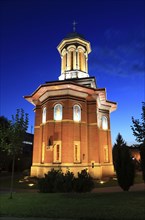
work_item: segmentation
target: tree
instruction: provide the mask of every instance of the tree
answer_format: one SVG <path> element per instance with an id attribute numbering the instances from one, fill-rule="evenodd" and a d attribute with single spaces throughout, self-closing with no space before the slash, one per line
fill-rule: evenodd
<path id="1" fill-rule="evenodd" d="M 120 146 L 121 147 L 122 147 L 126 145 L 126 143 L 123 139 L 120 133 L 118 133 L 118 135 L 116 139 L 116 142 L 113 147 L 113 162 L 115 170 L 116 170 L 119 156 L 120 151 L 119 153 Z"/>
<path id="2" fill-rule="evenodd" d="M 132 117 L 132 121 L 133 125 L 132 124 L 131 128 L 133 132 L 133 134 L 136 138 L 136 141 L 142 144 L 145 143 L 145 102 L 142 102 L 142 110 L 141 117 L 141 121 L 138 120 L 140 119 L 134 119 L 134 117 Z"/>
<path id="3" fill-rule="evenodd" d="M 131 128 L 133 132 L 133 134 L 136 138 L 136 141 L 140 143 L 140 150 L 141 162 L 141 166 L 143 174 L 143 179 L 145 183 L 145 102 L 142 102 L 142 106 L 141 121 L 138 120 L 140 119 L 134 119 L 134 117 L 132 117 L 132 121 L 133 125 L 132 124 Z"/>
<path id="4" fill-rule="evenodd" d="M 17 115 L 12 115 L 12 120 L 9 121 L 8 126 L 7 128 L 1 127 L 0 135 L 4 134 L 4 138 L 3 136 L 0 146 L 0 147 L 10 155 L 11 155 L 12 159 L 12 170 L 11 181 L 10 198 L 12 198 L 13 186 L 14 173 L 15 159 L 18 154 L 22 152 L 22 143 L 24 139 L 24 136 L 27 130 L 28 126 L 28 114 L 25 114 L 23 109 L 17 109 L 16 114 Z"/>
<path id="5" fill-rule="evenodd" d="M 116 142 L 113 147 L 113 157 L 114 169 L 115 167 L 118 183 L 120 186 L 124 191 L 128 191 L 131 185 L 132 186 L 134 182 L 135 171 L 135 167 L 131 157 L 129 149 L 122 137 L 120 133 L 119 133 L 116 139 Z"/>
<path id="6" fill-rule="evenodd" d="M 9 157 L 6 151 L 5 151 L 7 143 L 8 145 L 9 143 L 9 138 L 8 133 L 10 132 L 8 132 L 10 124 L 10 123 L 7 118 L 6 118 L 3 116 L 1 116 L 0 119 L 0 170 L 5 169 L 7 168 L 5 167 L 7 167 L 9 163 L 8 162 L 10 158 Z"/>

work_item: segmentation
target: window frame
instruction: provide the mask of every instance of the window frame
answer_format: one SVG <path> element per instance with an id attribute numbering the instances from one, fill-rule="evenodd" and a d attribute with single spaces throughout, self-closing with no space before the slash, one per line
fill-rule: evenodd
<path id="1" fill-rule="evenodd" d="M 73 106 L 73 121 L 78 122 L 82 121 L 81 120 L 81 109 L 80 105 L 76 104 L 74 105 Z M 77 113 L 74 111 L 76 111 L 76 107 L 77 107 L 79 111 L 78 110 L 78 116 L 76 115 Z"/>
<path id="2" fill-rule="evenodd" d="M 102 119 L 102 121 L 101 126 L 103 130 L 108 130 L 108 119 L 104 114 L 101 119 Z"/>
<path id="3" fill-rule="evenodd" d="M 47 106 L 43 107 L 42 112 L 42 124 L 45 124 L 46 123 L 46 119 L 47 111 L 46 107 Z"/>
<path id="4" fill-rule="evenodd" d="M 61 121 L 63 117 L 63 108 L 62 104 L 58 103 L 54 105 L 53 119 L 56 121 Z M 58 106 L 60 107 L 60 115 L 58 116 L 57 114 L 59 113 L 56 113 L 57 109 L 55 109 L 59 107 Z"/>

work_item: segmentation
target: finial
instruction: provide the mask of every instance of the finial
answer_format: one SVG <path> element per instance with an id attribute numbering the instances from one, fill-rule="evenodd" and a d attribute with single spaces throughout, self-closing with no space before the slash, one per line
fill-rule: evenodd
<path id="1" fill-rule="evenodd" d="M 76 25 L 78 23 L 74 21 L 73 24 L 73 32 L 76 32 Z"/>

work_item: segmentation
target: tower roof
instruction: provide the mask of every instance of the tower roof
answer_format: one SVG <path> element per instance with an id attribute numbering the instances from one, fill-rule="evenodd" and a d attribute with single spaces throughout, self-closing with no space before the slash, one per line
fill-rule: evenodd
<path id="1" fill-rule="evenodd" d="M 68 33 L 65 38 L 65 39 L 76 38 L 80 38 L 85 40 L 85 39 L 84 35 L 80 34 L 76 32 L 70 32 L 72 33 Z"/>
<path id="2" fill-rule="evenodd" d="M 76 42 L 80 44 L 81 45 L 85 46 L 89 54 L 91 52 L 91 48 L 90 43 L 89 41 L 85 39 L 83 35 L 76 32 L 72 32 L 68 34 L 67 34 L 57 47 L 58 50 L 61 54 L 61 51 L 64 47 L 66 44 L 71 44 Z"/>

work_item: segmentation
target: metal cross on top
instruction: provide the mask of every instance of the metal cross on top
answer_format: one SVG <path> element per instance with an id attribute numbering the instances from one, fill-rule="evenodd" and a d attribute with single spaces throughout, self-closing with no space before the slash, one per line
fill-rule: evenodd
<path id="1" fill-rule="evenodd" d="M 74 21 L 73 24 L 73 31 L 76 32 L 76 28 L 77 22 Z"/>

